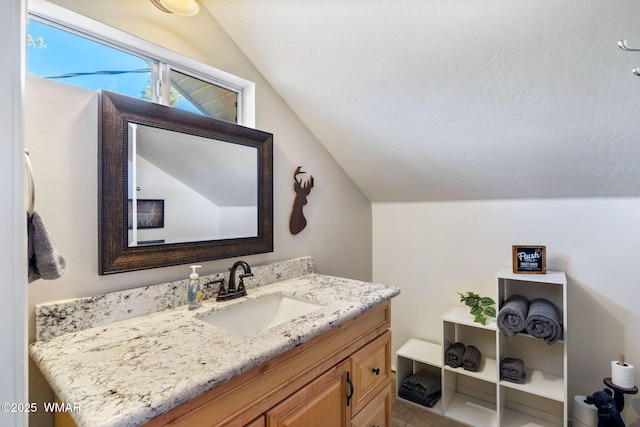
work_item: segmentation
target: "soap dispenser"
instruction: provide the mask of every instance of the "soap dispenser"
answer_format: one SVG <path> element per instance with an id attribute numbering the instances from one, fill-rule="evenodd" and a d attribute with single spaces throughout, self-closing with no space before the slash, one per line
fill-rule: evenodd
<path id="1" fill-rule="evenodd" d="M 199 308 L 201 304 L 202 296 L 202 291 L 199 279 L 199 275 L 196 271 L 197 268 L 201 268 L 201 265 L 193 265 L 189 267 L 193 270 L 189 277 L 188 294 L 188 309 L 193 310 Z"/>

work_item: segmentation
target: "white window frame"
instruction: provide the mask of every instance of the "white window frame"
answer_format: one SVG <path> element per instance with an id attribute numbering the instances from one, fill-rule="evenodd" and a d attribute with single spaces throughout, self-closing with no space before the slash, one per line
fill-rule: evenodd
<path id="1" fill-rule="evenodd" d="M 97 21 L 44 0 L 29 0 L 29 14 L 43 22 L 76 32 L 85 37 L 113 47 L 154 62 L 160 61 L 160 67 L 154 66 L 152 71 L 153 81 L 161 81 L 161 88 L 167 92 L 169 87 L 169 68 L 179 71 L 215 85 L 231 90 L 238 93 L 238 111 L 237 124 L 255 129 L 255 83 L 192 59 L 178 53 Z M 155 102 L 162 103 L 162 98 L 156 98 Z"/>

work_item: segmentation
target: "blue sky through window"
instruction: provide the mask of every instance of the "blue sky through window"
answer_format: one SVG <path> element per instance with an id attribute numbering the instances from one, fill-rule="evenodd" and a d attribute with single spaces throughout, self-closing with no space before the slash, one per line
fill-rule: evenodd
<path id="1" fill-rule="evenodd" d="M 150 65 L 141 58 L 41 23 L 30 19 L 28 30 L 29 34 L 36 38 L 43 38 L 45 48 L 29 48 L 28 57 L 28 73 L 48 78 L 75 73 L 88 73 L 122 71 L 127 72 L 120 74 L 93 74 L 63 78 L 55 78 L 55 80 L 95 90 L 102 88 L 140 98 L 145 87 L 150 81 Z"/>
<path id="2" fill-rule="evenodd" d="M 28 47 L 28 73 L 35 75 L 93 90 L 104 89 L 139 98 L 143 97 L 144 90 L 151 83 L 151 64 L 142 58 L 42 23 L 30 18 L 28 25 L 28 34 L 35 39 L 42 39 L 44 45 L 40 47 Z M 203 113 L 183 97 L 179 97 L 178 103 L 173 106 L 199 114 Z"/>

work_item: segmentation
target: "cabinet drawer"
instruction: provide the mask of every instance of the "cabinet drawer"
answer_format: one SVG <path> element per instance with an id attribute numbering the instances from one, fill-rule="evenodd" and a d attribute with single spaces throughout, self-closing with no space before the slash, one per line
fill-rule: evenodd
<path id="1" fill-rule="evenodd" d="M 373 426 L 378 427 L 390 427 L 390 395 L 391 391 L 390 387 L 387 387 L 372 399 L 362 410 L 357 416 L 352 419 L 351 423 L 351 427 L 369 427 Z"/>
<path id="2" fill-rule="evenodd" d="M 388 331 L 358 351 L 351 358 L 352 379 L 354 388 L 354 394 L 352 400 L 353 404 L 352 413 L 356 414 L 383 389 L 390 383 L 390 332 Z"/>

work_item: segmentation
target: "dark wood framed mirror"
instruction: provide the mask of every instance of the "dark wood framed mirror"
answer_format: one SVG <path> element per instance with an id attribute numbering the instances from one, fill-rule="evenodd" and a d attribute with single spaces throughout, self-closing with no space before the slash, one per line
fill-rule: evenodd
<path id="1" fill-rule="evenodd" d="M 99 271 L 100 275 L 249 255 L 273 251 L 273 135 L 268 133 L 101 89 L 99 93 Z"/>

